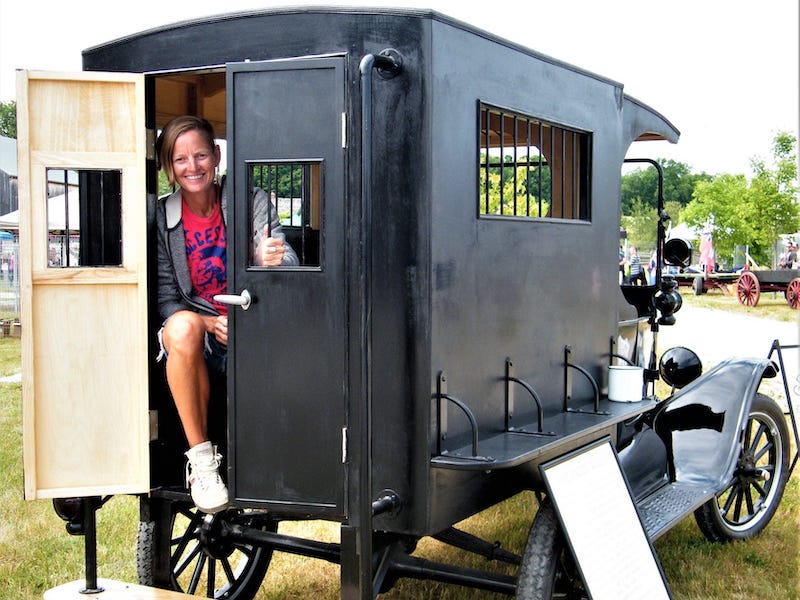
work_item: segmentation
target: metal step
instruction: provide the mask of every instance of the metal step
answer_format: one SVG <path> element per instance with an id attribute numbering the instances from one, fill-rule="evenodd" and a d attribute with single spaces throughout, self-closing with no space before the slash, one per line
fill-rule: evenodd
<path id="1" fill-rule="evenodd" d="M 714 497 L 714 492 L 702 486 L 683 483 L 672 483 L 662 488 L 640 501 L 637 506 L 644 527 L 650 539 L 654 540 L 667 531 L 679 521 L 690 514 L 707 501 Z"/>

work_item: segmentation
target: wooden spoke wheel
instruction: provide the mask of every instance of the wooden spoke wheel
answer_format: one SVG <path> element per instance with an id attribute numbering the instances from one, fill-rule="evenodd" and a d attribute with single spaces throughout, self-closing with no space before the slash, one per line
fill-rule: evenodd
<path id="1" fill-rule="evenodd" d="M 737 296 L 740 304 L 750 307 L 755 307 L 758 303 L 760 295 L 760 285 L 756 275 L 749 271 L 743 271 L 737 281 Z"/>
<path id="2" fill-rule="evenodd" d="M 800 310 L 800 277 L 791 280 L 789 283 L 785 292 L 785 296 L 788 303 L 791 308 L 796 310 Z"/>
<path id="3" fill-rule="evenodd" d="M 739 459 L 731 480 L 725 489 L 695 511 L 695 518 L 700 529 L 709 540 L 715 542 L 726 542 L 753 537 L 765 528 L 778 509 L 789 474 L 789 462 L 791 451 L 791 440 L 789 430 L 781 408 L 770 397 L 756 393 L 740 443 Z"/>

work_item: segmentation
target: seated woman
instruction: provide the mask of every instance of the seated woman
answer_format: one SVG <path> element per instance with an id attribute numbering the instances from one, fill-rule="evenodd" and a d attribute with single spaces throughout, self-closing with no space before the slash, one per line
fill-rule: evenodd
<path id="1" fill-rule="evenodd" d="M 226 238 L 227 200 L 224 183 L 218 183 L 217 170 L 220 160 L 220 150 L 209 122 L 194 116 L 180 116 L 165 125 L 156 145 L 159 167 L 163 169 L 171 185 L 178 185 L 177 191 L 159 200 L 156 215 L 158 242 L 158 306 L 163 325 L 159 333 L 161 356 L 166 356 L 166 378 L 188 442 L 187 484 L 191 489 L 192 499 L 199 510 L 210 513 L 224 509 L 228 503 L 228 491 L 218 472 L 221 457 L 208 438 L 207 417 L 210 392 L 209 369 L 225 371 L 228 333 L 227 306 L 214 300 L 215 295 L 227 293 L 227 257 Z M 264 266 L 296 265 L 300 262 L 291 247 L 285 244 L 277 211 L 263 190 L 256 190 L 254 201 L 254 253 L 257 264 Z"/>

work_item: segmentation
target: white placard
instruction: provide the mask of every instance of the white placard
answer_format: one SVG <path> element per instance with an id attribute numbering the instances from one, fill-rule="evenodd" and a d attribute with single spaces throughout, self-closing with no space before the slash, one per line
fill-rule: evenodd
<path id="1" fill-rule="evenodd" d="M 571 547 L 588 592 L 593 600 L 649 600 L 670 599 L 671 595 L 652 547 L 634 505 L 633 500 L 610 442 L 606 440 L 570 455 L 542 465 L 541 470 L 568 541 Z"/>

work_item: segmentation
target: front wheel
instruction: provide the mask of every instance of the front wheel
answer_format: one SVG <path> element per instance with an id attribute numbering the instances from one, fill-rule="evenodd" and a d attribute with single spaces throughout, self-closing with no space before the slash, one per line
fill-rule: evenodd
<path id="1" fill-rule="evenodd" d="M 785 417 L 779 406 L 770 398 L 762 394 L 757 394 L 754 399 L 746 426 L 741 435 L 741 445 L 739 459 L 732 479 L 728 487 L 696 511 L 695 518 L 701 530 L 710 541 L 723 542 L 746 539 L 757 534 L 765 528 L 775 513 L 782 497 L 788 475 L 789 453 L 789 433 Z"/>
<path id="2" fill-rule="evenodd" d="M 518 578 L 516 598 L 520 600 L 543 600 L 558 599 L 583 600 L 589 597 L 576 565 L 562 533 L 553 504 L 549 500 L 542 503 L 533 521 L 523 557 Z"/>
<path id="3" fill-rule="evenodd" d="M 210 598 L 232 600 L 250 600 L 257 594 L 272 558 L 272 550 L 237 541 L 231 541 L 220 533 L 225 522 L 266 531 L 277 531 L 277 523 L 263 513 L 233 509 L 210 515 L 200 512 L 190 503 L 182 501 L 165 501 L 162 510 L 170 512 L 150 521 L 140 522 L 137 538 L 137 568 L 139 583 L 143 585 L 167 587 L 186 593 Z M 170 572 L 159 576 L 159 572 L 165 568 Z"/>

